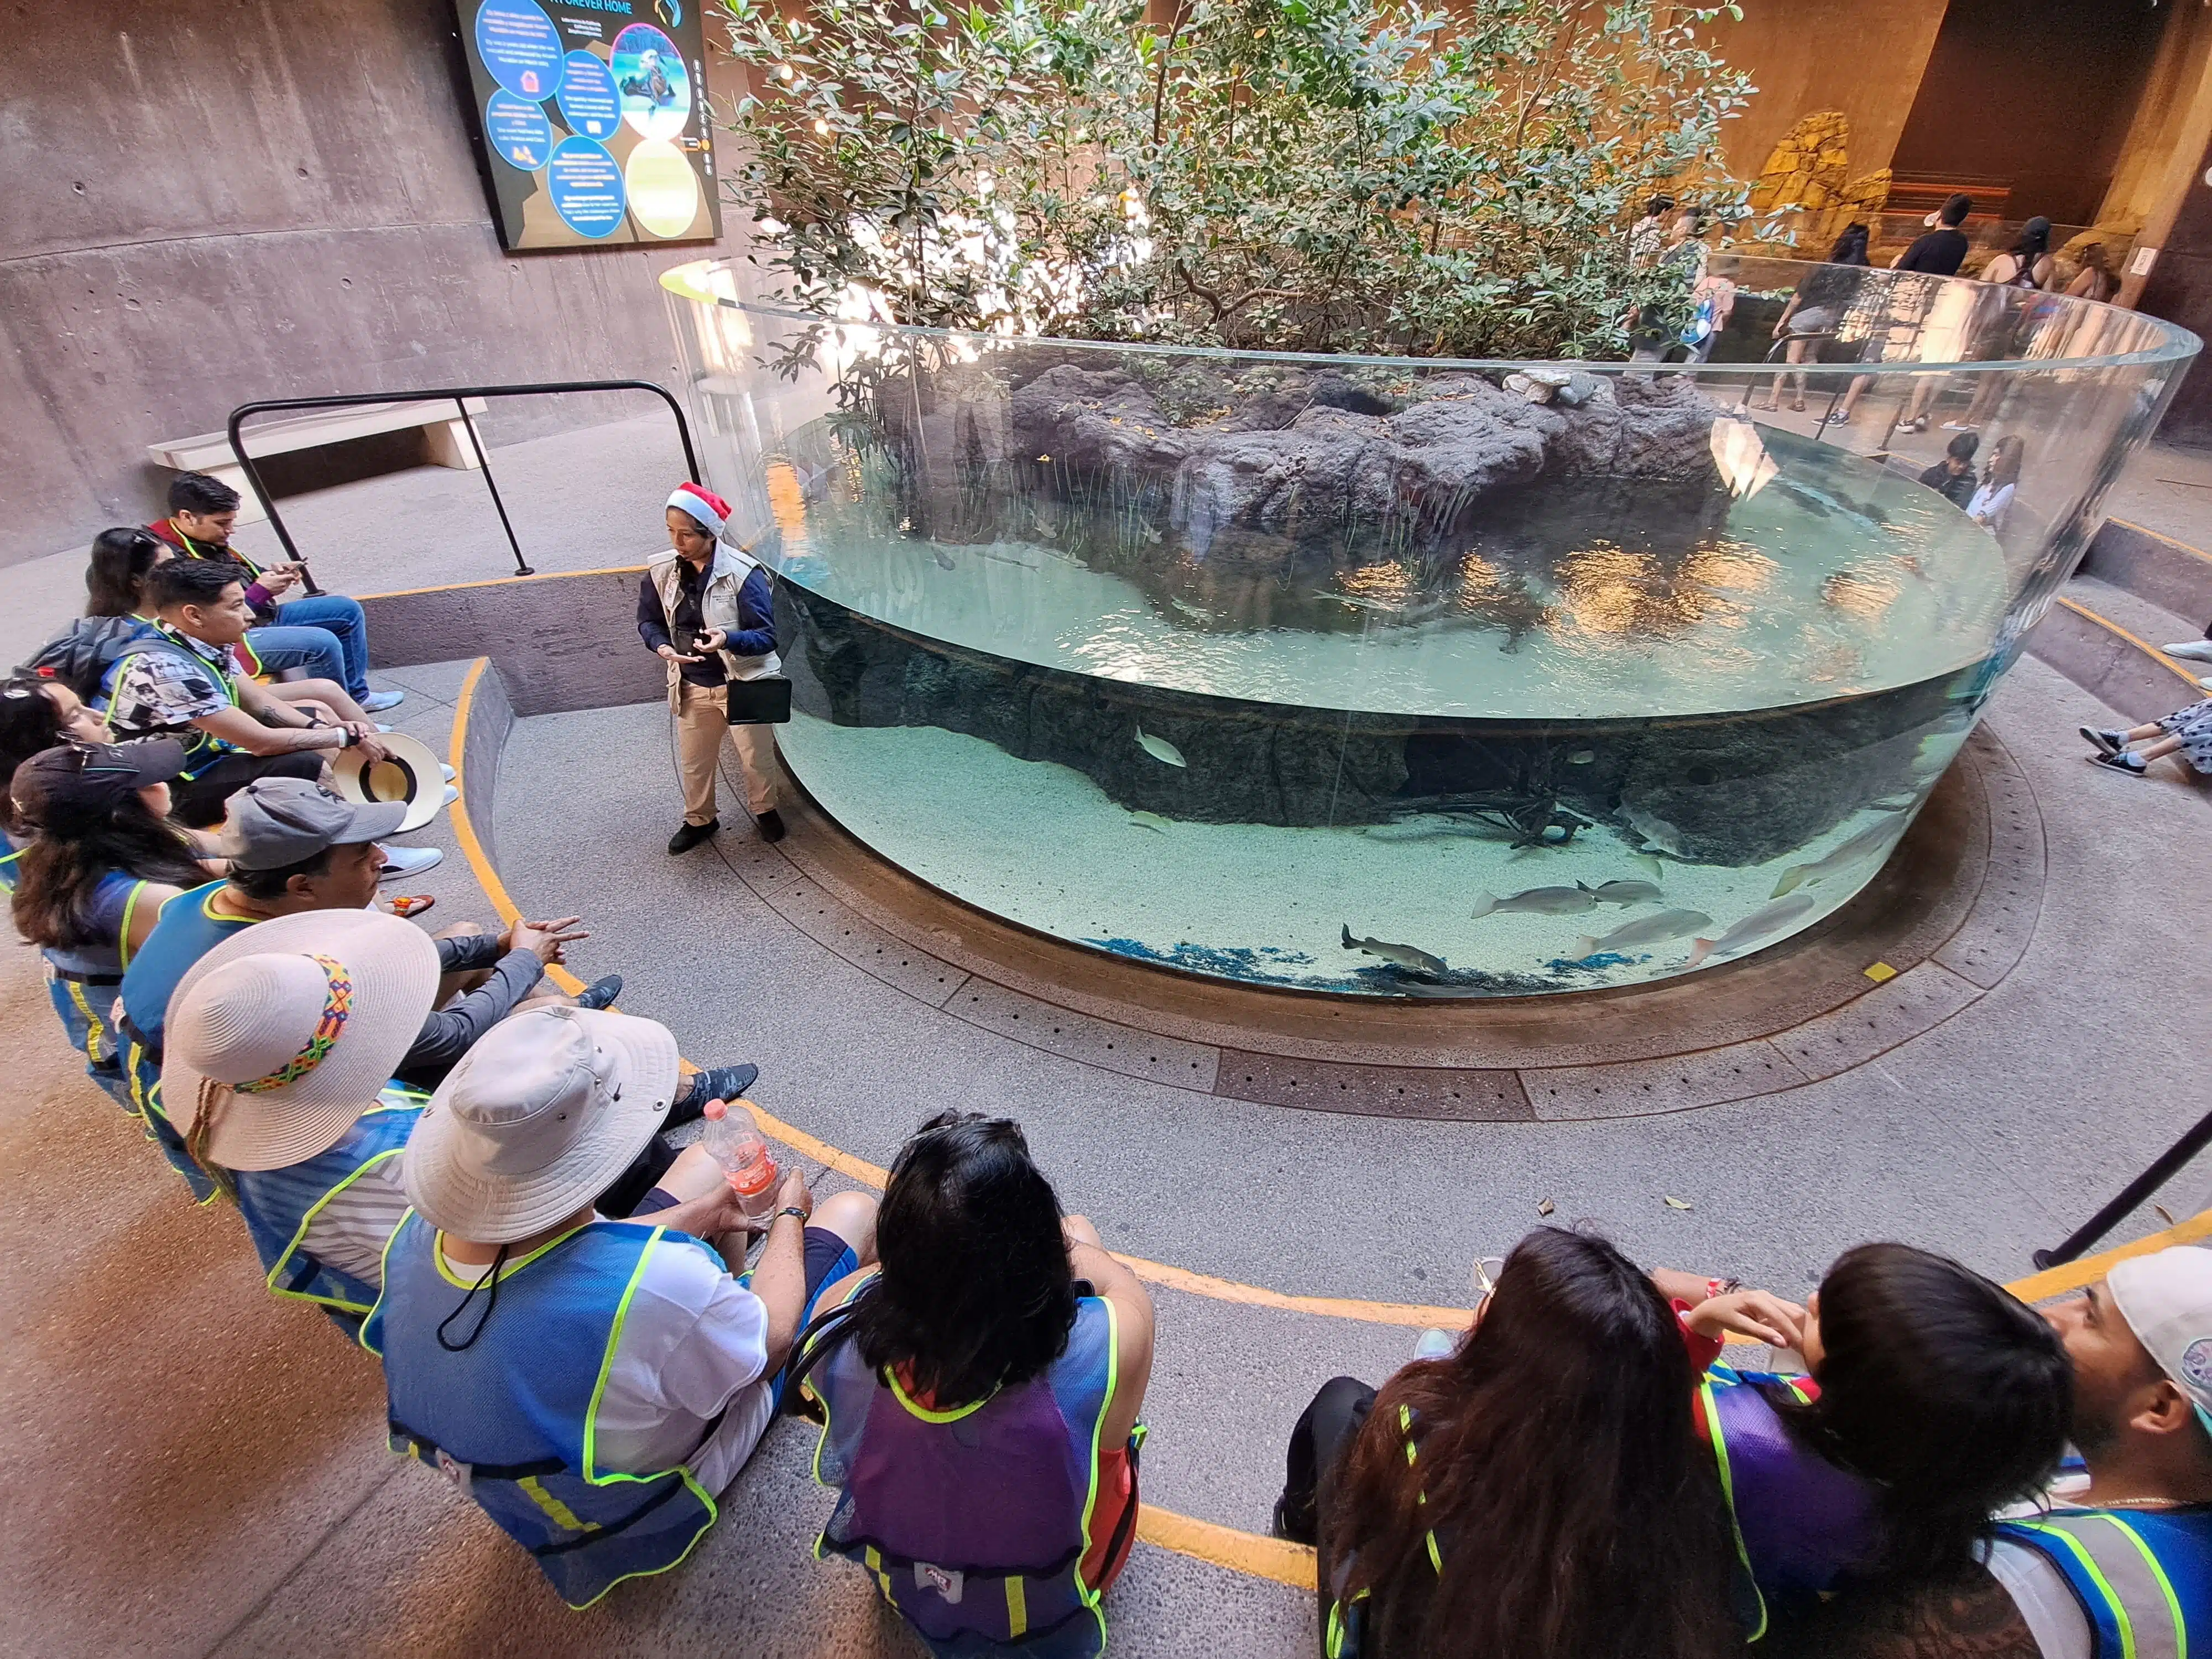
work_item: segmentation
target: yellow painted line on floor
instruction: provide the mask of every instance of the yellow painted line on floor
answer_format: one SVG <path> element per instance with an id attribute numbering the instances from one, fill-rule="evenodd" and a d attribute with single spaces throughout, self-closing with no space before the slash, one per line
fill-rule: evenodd
<path id="1" fill-rule="evenodd" d="M 2116 623 L 2074 599 L 2061 595 L 2057 601 L 2059 605 L 2110 632 L 2154 659 L 2185 683 L 2197 700 L 2202 700 L 2206 694 L 2197 676 L 2181 664 Z"/>
<path id="2" fill-rule="evenodd" d="M 642 563 L 634 566 L 597 568 L 584 570 L 536 573 L 527 576 L 511 574 L 498 578 L 354 595 L 358 601 L 418 596 L 493 586 L 501 586 L 596 576 L 641 574 L 647 567 Z"/>
<path id="3" fill-rule="evenodd" d="M 2113 519 L 2110 522 L 2160 542 L 2199 561 L 2212 564 L 2212 555 L 2191 544 L 2132 521 Z"/>
<path id="4" fill-rule="evenodd" d="M 1139 1540 L 1224 1570 L 1267 1579 L 1304 1592 L 1315 1589 L 1315 1555 L 1311 1548 L 1141 1504 L 1136 1528 Z M 1464 1328 L 1473 1317 L 1468 1310 L 1291 1295 L 1116 1253 L 1143 1280 L 1221 1301 L 1369 1322 L 1415 1328 Z M 449 756 L 459 794 L 450 810 L 458 844 L 495 912 L 510 925 L 520 915 L 485 853 L 468 816 L 464 750 L 474 694 L 489 660 L 480 657 L 472 663 L 457 699 Z M 2212 1210 L 2127 1245 L 2016 1281 L 2008 1287 L 2026 1302 L 2045 1300 L 2099 1281 L 2118 1261 L 2212 1237 Z M 764 1134 L 853 1181 L 881 1191 L 889 1172 L 819 1139 L 748 1101 L 746 1104 Z M 557 966 L 548 972 L 573 993 L 583 987 Z"/>

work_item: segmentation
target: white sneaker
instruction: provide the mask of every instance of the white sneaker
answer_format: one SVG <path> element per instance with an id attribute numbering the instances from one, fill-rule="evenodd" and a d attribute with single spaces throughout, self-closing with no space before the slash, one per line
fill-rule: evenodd
<path id="1" fill-rule="evenodd" d="M 380 881 L 387 881 L 419 874 L 442 863 L 443 850 L 434 848 L 407 848 L 382 844 L 386 861 L 380 873 Z"/>
<path id="2" fill-rule="evenodd" d="M 459 799 L 459 792 L 454 785 L 448 783 L 444 787 L 443 804 L 450 805 Z"/>
<path id="3" fill-rule="evenodd" d="M 445 781 L 450 784 L 456 777 L 457 774 L 455 769 L 450 764 L 441 763 L 441 771 Z"/>
<path id="4" fill-rule="evenodd" d="M 1430 1360 L 1448 1358 L 1455 1351 L 1459 1339 L 1456 1334 L 1437 1328 L 1429 1328 L 1423 1331 L 1414 1348 L 1413 1356 L 1414 1360 Z"/>
<path id="5" fill-rule="evenodd" d="M 2212 639 L 2200 639 L 2165 646 L 2160 648 L 2166 655 L 2184 659 L 2212 662 Z"/>

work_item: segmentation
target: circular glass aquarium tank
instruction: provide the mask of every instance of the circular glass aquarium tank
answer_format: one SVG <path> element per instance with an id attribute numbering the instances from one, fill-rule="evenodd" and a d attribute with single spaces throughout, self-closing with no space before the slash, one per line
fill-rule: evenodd
<path id="1" fill-rule="evenodd" d="M 1814 926 L 1883 866 L 2094 530 L 2104 491 L 2154 426 L 2197 342 L 2170 324 L 2088 302 L 1911 274 L 1716 258 L 1739 297 L 1710 363 L 1545 364 L 1260 355 L 917 330 L 788 313 L 746 302 L 728 265 L 693 264 L 664 277 L 713 486 L 733 503 L 728 537 L 772 568 L 794 717 L 777 735 L 785 763 L 824 810 L 879 854 L 962 901 L 1034 930 L 1168 969 L 1310 991 L 1404 996 L 1523 995 L 1644 982 L 1737 960 Z M 1763 359 L 1789 296 L 1817 275 L 1827 326 L 1800 348 L 1802 381 Z M 1950 421 L 1978 434 L 1966 471 L 1944 471 Z"/>

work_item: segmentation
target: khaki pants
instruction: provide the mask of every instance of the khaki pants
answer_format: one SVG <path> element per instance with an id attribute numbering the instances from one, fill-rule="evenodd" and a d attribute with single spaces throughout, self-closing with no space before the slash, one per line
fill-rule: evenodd
<path id="1" fill-rule="evenodd" d="M 717 762 L 725 732 L 735 747 L 743 774 L 748 809 L 756 817 L 776 806 L 772 779 L 773 740 L 770 727 L 760 725 L 727 725 L 724 689 L 678 683 L 676 716 L 679 765 L 685 799 L 684 822 L 699 826 L 717 819 Z"/>

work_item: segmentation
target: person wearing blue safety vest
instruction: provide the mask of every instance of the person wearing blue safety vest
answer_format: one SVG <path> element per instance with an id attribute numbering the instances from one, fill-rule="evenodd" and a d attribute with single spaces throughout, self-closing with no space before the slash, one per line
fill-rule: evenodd
<path id="1" fill-rule="evenodd" d="M 678 1051 L 665 1027 L 615 1013 L 563 1007 L 524 1011 L 489 1032 L 441 1084 L 410 1136 L 401 1171 L 411 1207 L 386 1248 L 382 1292 L 361 1339 L 385 1363 L 391 1447 L 444 1473 L 526 1550 L 568 1605 L 586 1607 L 625 1579 L 672 1569 L 715 1522 L 717 1496 L 741 1470 L 776 1410 L 784 1363 L 821 1287 L 872 1259 L 874 1201 L 865 1194 L 837 1194 L 816 1210 L 802 1176 L 786 1176 L 749 1285 L 738 1280 L 744 1214 L 730 1184 L 701 1148 L 686 1154 L 708 1176 L 690 1199 L 664 1183 L 628 1222 L 604 1218 L 594 1200 L 653 1137 L 678 1089 Z"/>
<path id="2" fill-rule="evenodd" d="M 9 904 L 17 930 L 45 955 L 49 996 L 72 1047 L 85 1057 L 88 1075 L 127 1110 L 137 1113 L 112 1009 L 129 962 L 151 935 L 165 902 L 207 877 L 194 845 L 168 818 L 168 782 L 183 763 L 182 747 L 172 739 L 152 739 L 121 745 L 74 744 L 57 746 L 18 766 L 9 787 L 20 827 L 36 832 L 18 856 L 19 878 Z"/>
<path id="3" fill-rule="evenodd" d="M 398 1161 L 428 1097 L 391 1080 L 435 998 L 441 965 L 434 941 L 410 923 L 374 910 L 319 910 L 264 921 L 216 945 L 187 972 L 172 1002 L 161 1095 L 192 1160 L 238 1206 L 274 1295 L 318 1304 L 354 1333 L 381 1288 L 383 1250 L 407 1206 Z"/>
<path id="4" fill-rule="evenodd" d="M 356 749 L 371 763 L 386 757 L 374 725 L 363 721 L 331 722 L 270 694 L 240 667 L 232 652 L 246 638 L 249 622 L 241 571 L 228 563 L 174 558 L 153 568 L 143 583 L 155 610 L 155 626 L 131 642 L 109 666 L 102 681 L 106 724 L 115 738 L 173 734 L 186 744 L 188 767 L 178 787 L 177 817 L 192 828 L 217 822 L 228 795 L 259 777 L 278 775 L 317 779 L 325 760 L 345 749 Z"/>
<path id="5" fill-rule="evenodd" d="M 798 1371 L 823 1417 L 815 1475 L 841 1494 L 817 1547 L 852 1559 L 940 1659 L 1095 1659 L 1107 1649 L 1103 1596 L 1126 1564 L 1134 1536 L 1141 1408 L 1153 1356 L 1153 1311 L 1145 1288 L 1082 1217 L 1066 1217 L 1012 1121 L 949 1112 L 925 1125 L 894 1163 L 878 1224 L 880 1266 L 832 1287 L 803 1346 Z"/>
<path id="6" fill-rule="evenodd" d="M 2075 1390 L 2074 1434 L 2080 1459 L 2039 1503 L 2005 1510 L 1979 1566 L 1928 1592 L 1907 1596 L 1848 1595 L 1829 1602 L 1800 1628 L 1778 1630 L 1775 1654 L 1790 1659 L 2172 1659 L 2212 1650 L 2212 1250 L 2179 1245 L 2115 1263 L 2106 1279 L 2046 1312 L 2070 1359 Z"/>

